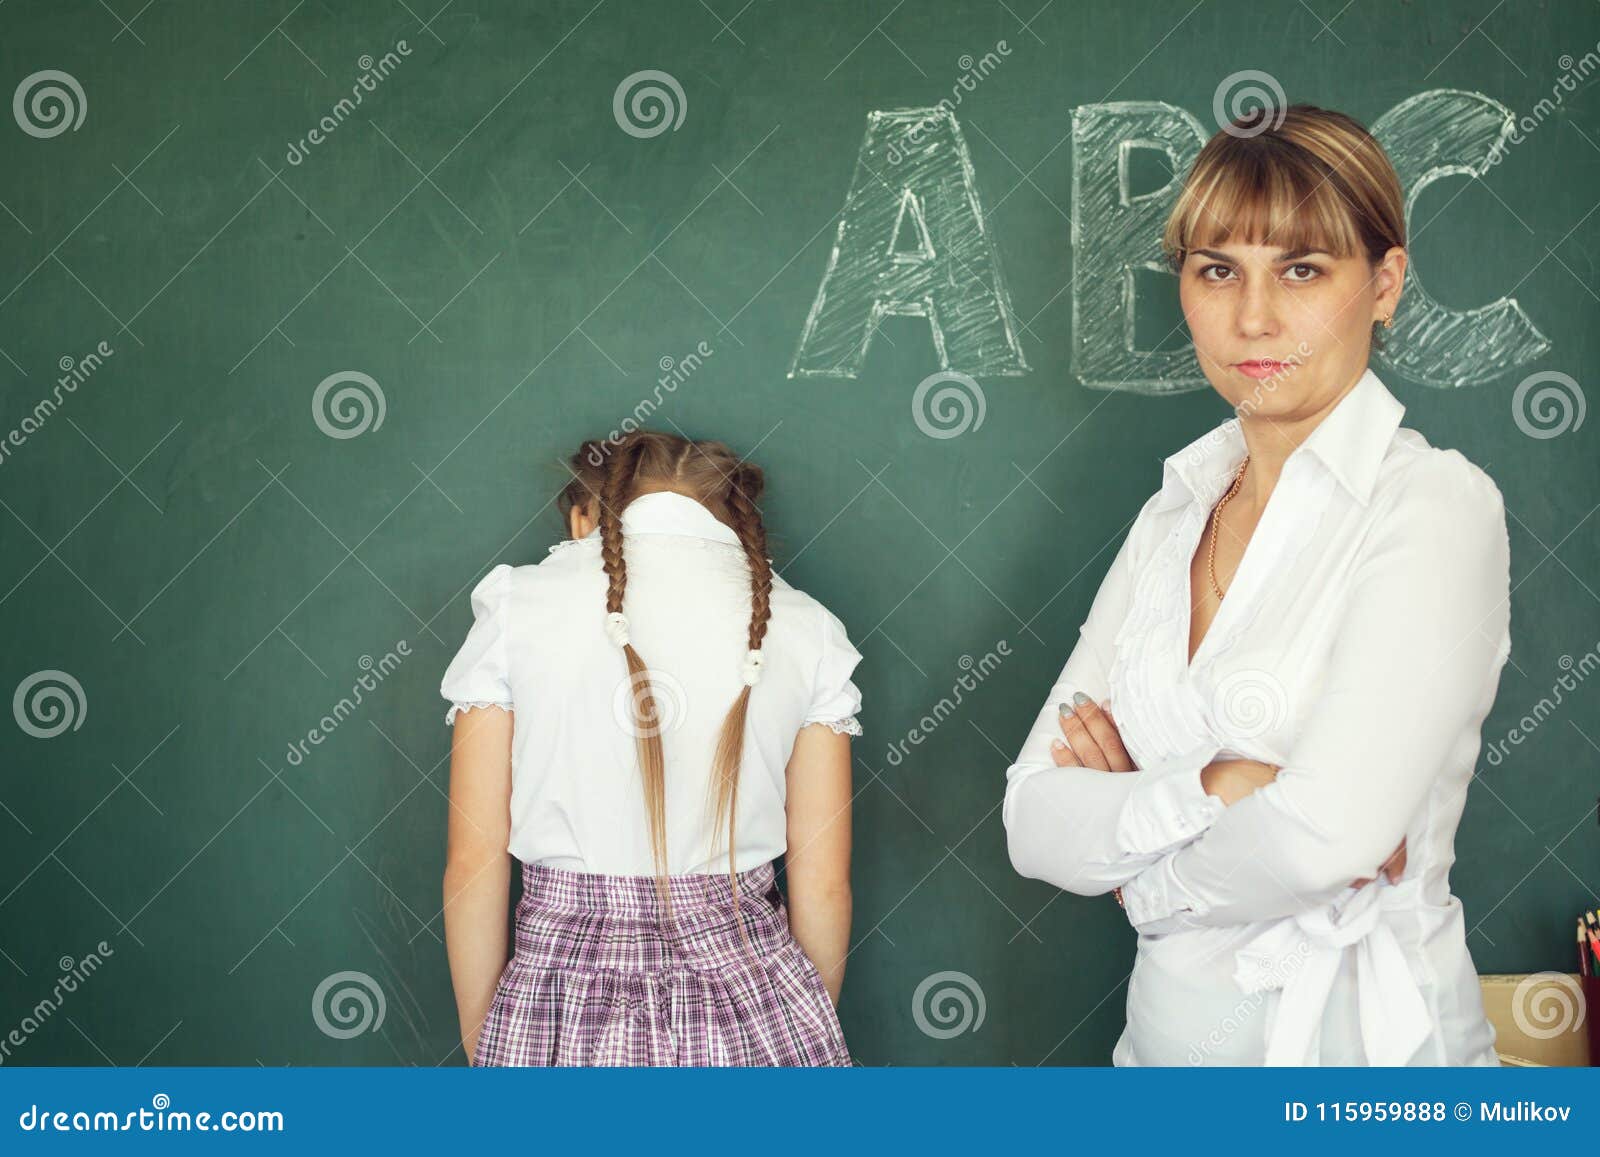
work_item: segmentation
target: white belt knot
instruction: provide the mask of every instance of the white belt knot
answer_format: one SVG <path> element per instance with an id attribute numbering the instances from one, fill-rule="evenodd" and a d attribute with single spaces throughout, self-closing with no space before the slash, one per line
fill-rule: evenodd
<path id="1" fill-rule="evenodd" d="M 1420 878 L 1393 885 L 1381 877 L 1355 892 L 1334 917 L 1332 907 L 1282 919 L 1236 953 L 1234 980 L 1246 994 L 1281 989 L 1281 996 L 1268 1033 L 1264 1064 L 1271 1066 L 1316 1066 L 1319 1062 L 1321 1021 L 1345 950 L 1355 950 L 1361 1036 L 1368 1065 L 1391 1066 L 1406 1064 L 1433 1029 L 1432 1018 L 1392 928 L 1382 919 L 1385 911 L 1414 906 Z"/>

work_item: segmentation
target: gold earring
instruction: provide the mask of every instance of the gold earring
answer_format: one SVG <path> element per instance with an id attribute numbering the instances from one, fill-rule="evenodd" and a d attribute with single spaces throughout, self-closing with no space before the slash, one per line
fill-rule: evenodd
<path id="1" fill-rule="evenodd" d="M 1383 319 L 1382 324 L 1385 329 L 1391 329 L 1393 324 L 1393 315 L 1391 314 Z"/>

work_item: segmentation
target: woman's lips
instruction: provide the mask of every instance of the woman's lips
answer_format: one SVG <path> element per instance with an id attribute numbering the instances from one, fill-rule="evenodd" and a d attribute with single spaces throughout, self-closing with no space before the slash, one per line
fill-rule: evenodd
<path id="1" fill-rule="evenodd" d="M 1267 378 L 1283 372 L 1289 363 L 1269 360 L 1254 360 L 1234 364 L 1234 368 L 1247 376 L 1258 380 Z"/>

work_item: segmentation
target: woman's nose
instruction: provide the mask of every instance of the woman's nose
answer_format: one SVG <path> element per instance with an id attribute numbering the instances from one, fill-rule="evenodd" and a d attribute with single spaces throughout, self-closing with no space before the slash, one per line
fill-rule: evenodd
<path id="1" fill-rule="evenodd" d="M 1247 285 L 1239 296 L 1235 324 L 1240 335 L 1244 337 L 1271 336 L 1277 332 L 1279 324 L 1279 305 L 1274 288 L 1258 284 L 1254 286 Z"/>

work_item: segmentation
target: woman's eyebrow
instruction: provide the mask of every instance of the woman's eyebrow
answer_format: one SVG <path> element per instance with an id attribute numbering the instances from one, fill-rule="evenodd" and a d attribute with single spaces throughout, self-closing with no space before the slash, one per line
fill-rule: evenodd
<path id="1" fill-rule="evenodd" d="M 1294 250 L 1280 252 L 1274 259 L 1275 263 L 1283 263 L 1297 260 L 1303 257 L 1315 254 L 1332 256 L 1328 251 L 1313 247 L 1306 247 Z M 1233 263 L 1235 259 L 1220 251 L 1211 249 L 1198 248 L 1190 251 L 1193 255 L 1206 257 L 1227 262 Z"/>

